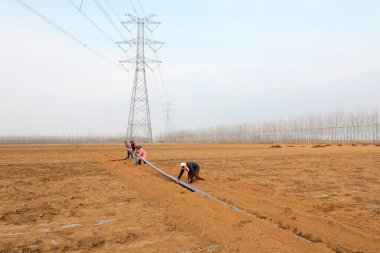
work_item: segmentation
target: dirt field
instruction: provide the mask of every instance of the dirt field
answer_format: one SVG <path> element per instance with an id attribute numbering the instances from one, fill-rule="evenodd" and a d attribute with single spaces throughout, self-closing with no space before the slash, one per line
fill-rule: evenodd
<path id="1" fill-rule="evenodd" d="M 310 252 L 380 252 L 380 147 L 373 145 L 352 145 L 317 147 L 310 145 L 284 145 L 280 148 L 263 145 L 204 144 L 192 145 L 153 144 L 144 146 L 148 153 L 148 160 L 162 169 L 176 176 L 179 171 L 180 160 L 198 161 L 201 166 L 201 175 L 207 181 L 195 181 L 192 185 L 240 208 L 241 212 L 233 210 L 226 205 L 187 190 L 167 180 L 146 165 L 133 166 L 131 161 L 111 162 L 110 158 L 121 158 L 125 155 L 122 145 L 0 145 L 0 252 L 44 252 L 48 251 L 103 252 Z"/>

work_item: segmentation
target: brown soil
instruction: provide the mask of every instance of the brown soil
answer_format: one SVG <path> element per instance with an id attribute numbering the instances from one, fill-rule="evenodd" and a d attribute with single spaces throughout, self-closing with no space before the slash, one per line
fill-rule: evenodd
<path id="1" fill-rule="evenodd" d="M 238 207 L 241 211 L 234 210 L 216 201 L 191 192 L 169 181 L 146 165 L 134 166 L 132 161 L 111 162 L 111 158 L 121 158 L 125 156 L 122 145 L 0 145 L 0 252 L 44 252 L 48 251 L 87 252 L 294 252 L 380 252 L 380 149 L 373 145 L 361 146 L 327 146 L 321 149 L 306 145 L 283 146 L 277 149 L 267 145 L 198 144 L 194 145 L 154 144 L 144 146 L 148 153 L 148 160 L 176 177 L 180 160 L 198 161 L 201 166 L 200 174 L 207 181 L 194 181 L 194 186 Z"/>

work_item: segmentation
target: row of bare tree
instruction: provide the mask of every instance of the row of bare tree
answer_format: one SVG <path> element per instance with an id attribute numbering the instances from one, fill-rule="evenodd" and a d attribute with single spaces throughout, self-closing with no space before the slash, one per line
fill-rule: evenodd
<path id="1" fill-rule="evenodd" d="M 250 124 L 247 123 L 230 126 L 221 126 L 178 131 L 171 134 L 161 134 L 155 139 L 159 142 L 172 142 L 195 143 L 209 142 L 238 143 L 293 143 L 300 142 L 304 143 L 317 142 L 380 142 L 380 115 L 377 111 L 370 113 L 352 113 L 348 114 L 339 112 L 328 115 L 320 115 L 312 114 L 308 116 L 289 120 L 284 120 L 280 119 Z M 97 143 L 121 143 L 126 136 L 122 134 L 89 134 L 87 135 L 40 136 L 42 135 L 30 136 L 16 136 L 12 135 L 0 136 L 0 144 L 48 144 Z M 137 142 L 144 143 L 143 139 L 137 138 Z"/>
<path id="2" fill-rule="evenodd" d="M 125 137 L 121 134 L 117 135 L 105 134 L 90 134 L 86 135 L 75 135 L 49 136 L 33 135 L 35 136 L 25 135 L 22 136 L 18 135 L 12 135 L 0 136 L 0 144 L 80 144 L 115 143 L 122 143 Z"/>
<path id="3" fill-rule="evenodd" d="M 199 142 L 214 142 L 237 143 L 281 143 L 300 142 L 304 143 L 317 142 L 380 142 L 380 115 L 377 111 L 370 113 L 350 113 L 350 114 L 339 112 L 328 115 L 320 115 L 312 114 L 308 116 L 289 120 L 284 120 L 280 119 L 250 124 L 245 123 L 232 126 L 225 126 L 202 128 L 194 130 L 189 130 L 177 131 L 176 133 L 168 135 L 162 134 L 158 139 L 165 142 L 188 142 L 192 143 Z"/>

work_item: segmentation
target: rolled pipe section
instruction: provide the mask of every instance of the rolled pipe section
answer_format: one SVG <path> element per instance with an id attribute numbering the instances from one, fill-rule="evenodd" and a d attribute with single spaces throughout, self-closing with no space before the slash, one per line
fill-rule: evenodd
<path id="1" fill-rule="evenodd" d="M 232 209 L 236 211 L 241 211 L 241 209 L 235 206 L 228 203 L 227 202 L 216 197 L 203 191 L 196 188 L 180 180 L 179 183 L 181 186 L 193 192 L 196 192 L 203 195 L 208 198 L 213 199 L 223 204 L 227 205 Z M 132 154 L 142 160 L 149 166 L 164 176 L 175 182 L 176 182 L 177 178 L 165 172 L 154 165 L 148 161 L 137 154 Z"/>

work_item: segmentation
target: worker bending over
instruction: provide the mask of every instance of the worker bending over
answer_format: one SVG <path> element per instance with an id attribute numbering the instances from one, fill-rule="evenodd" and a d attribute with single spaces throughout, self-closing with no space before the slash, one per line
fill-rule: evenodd
<path id="1" fill-rule="evenodd" d="M 135 150 L 135 154 L 139 155 L 141 157 L 137 157 L 140 159 L 138 161 L 138 165 L 141 165 L 141 158 L 142 158 L 146 160 L 147 156 L 146 151 L 140 146 L 142 145 L 137 145 Z M 146 164 L 145 160 L 144 163 L 145 164 Z"/>
<path id="2" fill-rule="evenodd" d="M 177 182 L 176 180 L 177 184 L 185 171 L 187 172 L 188 176 L 188 183 L 192 183 L 193 181 L 193 177 L 195 177 L 195 178 L 203 181 L 204 179 L 199 176 L 200 168 L 201 167 L 197 164 L 199 163 L 191 162 L 187 161 L 187 162 L 180 162 L 181 170 L 177 178 Z"/>

